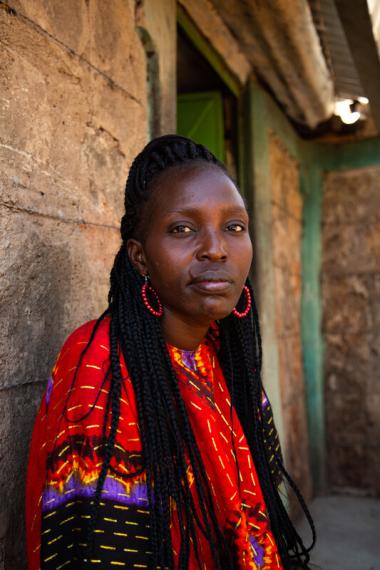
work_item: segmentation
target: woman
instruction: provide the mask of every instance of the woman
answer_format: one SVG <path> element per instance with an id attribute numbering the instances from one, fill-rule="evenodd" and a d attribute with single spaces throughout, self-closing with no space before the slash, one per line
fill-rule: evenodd
<path id="1" fill-rule="evenodd" d="M 36 421 L 31 448 L 27 487 L 27 529 L 29 569 L 106 568 L 253 569 L 306 568 L 309 557 L 282 504 L 278 488 L 284 471 L 271 409 L 260 382 L 261 346 L 258 318 L 248 275 L 252 260 L 248 214 L 240 194 L 224 168 L 206 148 L 183 137 L 172 135 L 152 140 L 133 162 L 126 185 L 125 214 L 121 223 L 122 244 L 114 262 L 107 310 L 96 320 L 83 325 L 68 337 L 57 359 Z"/>

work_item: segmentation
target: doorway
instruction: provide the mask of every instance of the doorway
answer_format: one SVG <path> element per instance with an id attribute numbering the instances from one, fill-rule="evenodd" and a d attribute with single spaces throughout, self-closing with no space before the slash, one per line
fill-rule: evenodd
<path id="1" fill-rule="evenodd" d="M 190 138 L 196 142 L 204 144 L 217 158 L 225 163 L 229 175 L 239 184 L 238 130 L 237 126 L 238 100 L 223 80 L 216 72 L 204 56 L 195 46 L 180 24 L 178 24 L 177 35 L 177 133 Z"/>

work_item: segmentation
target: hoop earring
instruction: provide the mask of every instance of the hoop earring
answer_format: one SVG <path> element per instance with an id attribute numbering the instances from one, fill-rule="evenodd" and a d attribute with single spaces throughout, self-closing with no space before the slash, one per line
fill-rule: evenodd
<path id="1" fill-rule="evenodd" d="M 145 281 L 141 289 L 141 293 L 144 305 L 155 317 L 161 317 L 164 311 L 162 305 L 156 292 L 154 288 L 149 284 L 147 275 L 144 276 Z M 153 308 L 148 299 L 148 290 L 153 296 L 158 306 L 157 310 Z"/>
<path id="2" fill-rule="evenodd" d="M 243 291 L 245 293 L 247 300 L 247 305 L 244 311 L 240 312 L 235 307 L 232 312 L 237 318 L 243 318 L 247 316 L 250 310 L 252 302 L 251 299 L 251 295 L 248 286 L 244 286 Z"/>

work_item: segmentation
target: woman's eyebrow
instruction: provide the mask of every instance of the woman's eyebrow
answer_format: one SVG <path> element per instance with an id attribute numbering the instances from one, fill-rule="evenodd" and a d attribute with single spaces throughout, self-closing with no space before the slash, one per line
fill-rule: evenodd
<path id="1" fill-rule="evenodd" d="M 198 215 L 203 212 L 204 208 L 202 207 L 187 207 L 183 208 L 177 208 L 173 210 L 167 210 L 167 214 L 196 215 Z M 245 206 L 240 206 L 233 205 L 229 206 L 226 206 L 221 209 L 224 214 L 235 215 L 233 214 L 240 215 L 242 214 L 249 215 Z"/>

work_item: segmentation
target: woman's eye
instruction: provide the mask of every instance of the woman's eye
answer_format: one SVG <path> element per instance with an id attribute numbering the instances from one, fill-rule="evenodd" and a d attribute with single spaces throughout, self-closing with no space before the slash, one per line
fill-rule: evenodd
<path id="1" fill-rule="evenodd" d="M 193 231 L 193 229 L 189 226 L 184 224 L 180 224 L 171 229 L 171 233 L 189 233 Z"/>
<path id="2" fill-rule="evenodd" d="M 242 232 L 245 230 L 245 226 L 243 224 L 239 223 L 231 223 L 233 224 L 229 224 L 227 227 L 228 230 L 234 232 Z"/>

